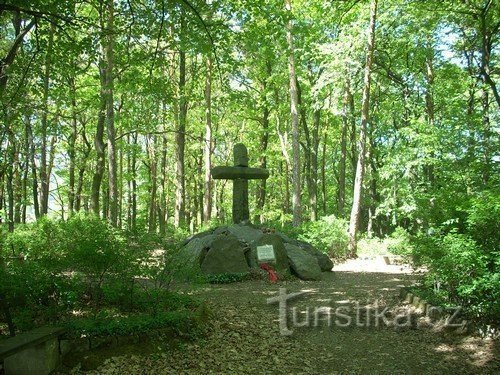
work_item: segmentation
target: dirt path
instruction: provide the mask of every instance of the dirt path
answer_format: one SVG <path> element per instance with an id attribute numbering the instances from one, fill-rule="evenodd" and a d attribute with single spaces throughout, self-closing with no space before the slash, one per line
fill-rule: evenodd
<path id="1" fill-rule="evenodd" d="M 500 372 L 497 349 L 494 341 L 434 332 L 431 328 L 418 328 L 414 326 L 390 327 L 399 304 L 399 287 L 413 283 L 416 277 L 400 267 L 365 261 L 355 261 L 337 267 L 320 282 L 291 281 L 274 284 L 258 281 L 205 287 L 192 292 L 205 298 L 213 306 L 215 313 L 213 329 L 208 337 L 173 351 L 143 356 L 124 356 L 111 358 L 94 373 L 98 374 L 351 374 L 380 373 L 403 374 L 490 374 Z M 278 303 L 268 304 L 266 299 L 278 296 L 281 287 L 281 293 L 305 292 L 303 294 L 287 301 L 287 329 L 294 332 L 287 336 L 281 335 Z M 375 315 L 367 315 L 366 305 L 373 313 L 378 306 L 379 317 L 387 305 L 384 315 L 389 327 L 379 318 L 377 327 Z M 405 320 L 399 319 L 400 326 Z"/>

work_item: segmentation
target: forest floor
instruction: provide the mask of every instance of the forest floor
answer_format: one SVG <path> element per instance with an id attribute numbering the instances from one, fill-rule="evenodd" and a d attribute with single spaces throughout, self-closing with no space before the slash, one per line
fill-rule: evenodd
<path id="1" fill-rule="evenodd" d="M 214 311 L 212 327 L 206 337 L 194 342 L 184 343 L 171 350 L 143 352 L 137 347 L 124 353 L 114 351 L 91 373 L 98 374 L 351 374 L 380 373 L 403 374 L 487 374 L 500 373 L 498 342 L 448 331 L 437 331 L 432 327 L 385 325 L 373 315 L 366 314 L 366 306 L 370 306 L 373 313 L 377 307 L 381 317 L 384 307 L 388 307 L 384 314 L 388 319 L 405 308 L 399 298 L 399 287 L 412 284 L 419 277 L 404 266 L 387 266 L 379 261 L 357 260 L 335 266 L 334 272 L 324 274 L 322 282 L 284 281 L 275 284 L 259 281 L 207 286 L 185 291 L 204 298 Z M 268 304 L 267 299 L 279 295 L 280 287 L 283 293 L 305 292 L 287 301 L 287 328 L 294 333 L 281 335 L 278 303 Z M 296 325 L 293 319 L 293 312 L 297 313 Z M 305 313 L 308 309 L 310 314 L 307 320 Z M 83 373 L 76 369 L 70 373 Z"/>

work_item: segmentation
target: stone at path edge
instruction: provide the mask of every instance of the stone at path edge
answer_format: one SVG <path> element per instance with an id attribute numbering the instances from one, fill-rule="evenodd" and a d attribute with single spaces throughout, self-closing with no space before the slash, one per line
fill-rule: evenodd
<path id="1" fill-rule="evenodd" d="M 230 273 L 245 273 L 249 271 L 249 269 L 245 254 L 248 248 L 232 234 L 227 236 L 222 236 L 214 241 L 212 243 L 210 249 L 205 256 L 201 265 L 201 269 L 204 274 L 211 275 Z"/>

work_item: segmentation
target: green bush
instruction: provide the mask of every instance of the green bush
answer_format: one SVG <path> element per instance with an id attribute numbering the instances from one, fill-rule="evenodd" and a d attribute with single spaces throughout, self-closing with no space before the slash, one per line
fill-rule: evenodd
<path id="1" fill-rule="evenodd" d="M 128 246 L 125 238 L 120 232 L 111 227 L 104 221 L 94 216 L 77 215 L 68 221 L 60 224 L 65 235 L 60 245 L 61 249 L 61 254 L 64 258 L 68 271 L 76 272 L 86 286 L 86 292 L 89 298 L 94 302 L 100 303 L 103 298 L 110 297 L 115 301 L 125 297 L 130 291 L 132 278 L 137 271 L 137 254 L 134 254 L 134 249 Z M 104 290 L 104 282 L 106 282 L 106 290 Z"/>
<path id="2" fill-rule="evenodd" d="M 251 278 L 249 273 L 225 273 L 223 274 L 212 275 L 208 275 L 207 274 L 206 279 L 209 283 L 216 284 L 225 284 L 244 281 L 248 280 Z"/>
<path id="3" fill-rule="evenodd" d="M 451 304 L 463 306 L 468 313 L 476 319 L 497 323 L 500 316 L 500 283 L 499 272 L 500 268 L 499 253 L 486 253 L 480 245 L 469 235 L 452 232 L 445 235 L 429 236 L 418 236 L 413 241 L 413 257 L 417 264 L 425 265 L 430 269 L 425 278 L 425 284 L 432 287 L 436 296 L 441 299 L 442 305 Z M 492 270 L 491 266 L 492 261 L 495 265 Z"/>
<path id="4" fill-rule="evenodd" d="M 134 335 L 146 333 L 167 328 L 172 329 L 178 334 L 185 336 L 195 335 L 200 328 L 200 322 L 196 313 L 188 310 L 182 310 L 180 311 L 169 311 L 153 316 L 145 314 L 141 314 L 126 316 L 116 316 L 103 313 L 96 317 L 75 319 L 65 324 L 70 337 L 96 337 L 126 335 Z"/>
<path id="5" fill-rule="evenodd" d="M 471 206 L 468 211 L 467 226 L 467 230 L 475 241 L 482 246 L 486 252 L 500 251 L 500 192 L 493 190 L 495 191 L 486 191 L 471 200 Z"/>
<path id="6" fill-rule="evenodd" d="M 59 261 L 60 257 L 60 244 L 64 235 L 61 230 L 59 223 L 55 221 L 45 218 L 43 218 L 32 224 L 20 226 L 12 233 L 8 233 L 5 238 L 3 244 L 5 256 L 24 257 L 49 264 L 53 267 L 56 264 L 60 265 Z"/>
<path id="7" fill-rule="evenodd" d="M 39 325 L 75 319 L 74 312 L 96 325 L 104 324 L 102 330 L 112 332 L 142 327 L 134 316 L 147 316 L 151 324 L 145 328 L 163 324 L 177 324 L 175 320 L 165 319 L 165 312 L 173 313 L 197 306 L 197 302 L 168 291 L 173 271 L 166 264 L 164 257 L 156 259 L 151 258 L 152 251 L 170 246 L 171 242 L 154 235 L 131 235 L 111 227 L 107 222 L 92 215 L 76 215 L 67 221 L 57 221 L 44 218 L 36 223 L 18 226 L 15 232 L 2 237 L 2 252 L 7 254 L 5 267 L 0 267 L 0 291 L 7 297 L 17 329 L 25 330 Z M 99 311 L 114 311 L 116 316 L 124 319 L 116 327 L 112 321 L 100 319 Z M 136 278 L 144 278 L 140 283 Z"/>
<path id="8" fill-rule="evenodd" d="M 411 237 L 407 230 L 401 227 L 397 227 L 394 231 L 389 238 L 390 240 L 387 248 L 389 252 L 393 254 L 402 256 L 407 259 L 410 259 L 413 253 L 413 247 L 411 241 Z"/>
<path id="9" fill-rule="evenodd" d="M 301 228 L 302 232 L 298 237 L 299 239 L 310 243 L 316 248 L 332 257 L 343 257 L 346 253 L 348 244 L 347 225 L 346 221 L 332 215 L 320 218 L 318 221 L 305 223 Z"/>
<path id="10" fill-rule="evenodd" d="M 294 227 L 289 224 L 283 224 L 279 222 L 269 222 L 267 226 L 279 228 L 279 230 L 288 236 L 297 239 L 308 242 L 316 248 L 334 258 L 341 257 L 345 257 L 348 245 L 347 222 L 343 219 L 339 218 L 334 215 L 321 217 L 318 221 L 312 222 L 304 222 L 299 227 Z"/>

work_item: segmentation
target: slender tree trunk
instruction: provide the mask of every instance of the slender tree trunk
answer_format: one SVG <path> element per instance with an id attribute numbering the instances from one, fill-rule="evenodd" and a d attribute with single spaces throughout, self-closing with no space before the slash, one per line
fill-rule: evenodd
<path id="1" fill-rule="evenodd" d="M 48 213 L 48 206 L 50 186 L 50 175 L 48 172 L 47 152 L 48 148 L 47 140 L 48 136 L 47 134 L 48 128 L 48 112 L 49 90 L 50 79 L 52 59 L 53 43 L 55 31 L 55 25 L 51 24 L 45 61 L 45 66 L 43 86 L 43 103 L 41 121 L 41 146 L 40 169 L 41 194 L 40 199 L 40 213 L 42 217 Z"/>
<path id="2" fill-rule="evenodd" d="M 148 148 L 149 170 L 150 181 L 149 202 L 148 229 L 150 233 L 156 232 L 156 218 L 157 196 L 157 161 L 155 149 L 156 149 L 156 136 L 152 137 L 154 138 L 148 140 L 147 144 Z"/>
<path id="3" fill-rule="evenodd" d="M 212 84 L 212 63 L 211 58 L 209 55 L 206 60 L 205 94 L 205 110 L 206 114 L 205 119 L 205 132 L 203 148 L 204 170 L 204 185 L 203 208 L 203 222 L 206 223 L 211 219 L 212 212 L 212 180 L 210 171 L 212 167 L 212 152 L 213 148 L 212 131 L 212 106 L 211 102 Z"/>
<path id="4" fill-rule="evenodd" d="M 0 168 L 0 225 L 2 225 L 4 221 L 3 212 L 2 212 L 4 205 L 4 173 L 5 173 L 3 169 Z"/>
<path id="5" fill-rule="evenodd" d="M 32 159 L 31 154 L 30 135 L 26 125 L 25 128 L 25 157 L 23 169 L 22 186 L 22 202 L 23 202 L 22 206 L 21 219 L 22 223 L 26 223 L 27 216 L 28 194 L 28 189 L 30 169 L 30 164 Z M 29 120 L 27 117 L 26 121 L 28 124 Z"/>
<path id="6" fill-rule="evenodd" d="M 262 117 L 262 126 L 260 140 L 260 150 L 261 154 L 260 159 L 260 168 L 267 169 L 267 158 L 266 154 L 268 146 L 269 138 L 269 119 L 270 111 L 268 106 L 264 105 Z M 260 180 L 257 192 L 257 209 L 258 213 L 255 217 L 255 222 L 262 223 L 264 220 L 264 210 L 266 194 L 266 179 Z"/>
<path id="7" fill-rule="evenodd" d="M 106 61 L 105 73 L 104 90 L 106 105 L 106 114 L 108 157 L 108 173 L 109 195 L 109 221 L 112 226 L 116 227 L 118 223 L 118 197 L 116 149 L 114 115 L 114 25 L 114 0 L 107 0 L 107 34 L 103 41 L 103 49 Z"/>
<path id="8" fill-rule="evenodd" d="M 103 185 L 102 183 L 102 218 L 109 218 L 109 185 L 108 183 L 104 183 Z M 105 168 L 105 173 L 107 172 L 106 169 L 106 165 Z"/>
<path id="9" fill-rule="evenodd" d="M 494 81 L 491 76 L 492 73 L 490 64 L 491 58 L 491 54 L 494 44 L 492 39 L 495 31 L 488 30 L 488 22 L 487 18 L 489 12 L 495 12 L 498 17 L 498 7 L 495 11 L 494 1 L 487 1 L 485 6 L 481 10 L 478 16 L 480 22 L 481 44 L 481 51 L 480 74 L 481 79 L 484 85 L 489 85 L 491 89 L 497 105 L 500 110 L 500 95 Z M 497 23 L 496 32 L 498 33 L 499 27 Z M 485 88 L 486 92 L 487 88 Z"/>
<path id="10" fill-rule="evenodd" d="M 314 221 L 311 217 L 315 216 L 314 210 L 312 204 L 311 206 L 314 186 L 313 188 L 312 156 L 313 150 L 313 144 L 312 139 L 307 121 L 307 115 L 306 111 L 305 106 L 302 99 L 302 92 L 300 84 L 298 80 L 296 80 L 298 102 L 298 106 L 300 115 L 300 122 L 302 126 L 303 131 L 305 140 L 305 146 L 303 143 L 304 161 L 302 168 L 302 174 L 304 177 L 304 183 L 307 189 L 309 198 L 309 207 L 311 220 Z"/>
<path id="11" fill-rule="evenodd" d="M 357 147 L 357 131 L 356 127 L 355 114 L 354 95 L 351 94 L 349 98 L 349 104 L 350 114 L 349 118 L 350 122 L 350 160 L 351 166 L 352 176 L 355 176 L 356 172 L 358 152 Z"/>
<path id="12" fill-rule="evenodd" d="M 69 80 L 69 86 L 71 91 L 70 96 L 71 94 L 71 132 L 69 136 L 68 143 L 69 171 L 69 178 L 68 201 L 68 213 L 70 217 L 74 214 L 75 200 L 75 189 L 76 149 L 75 147 L 78 133 L 77 124 L 77 117 L 76 94 L 76 87 L 73 75 Z"/>
<path id="13" fill-rule="evenodd" d="M 495 83 L 491 77 L 491 72 L 490 63 L 492 46 L 491 33 L 487 28 L 487 14 L 491 9 L 492 2 L 488 2 L 488 5 L 482 9 L 479 16 L 481 37 L 481 49 L 480 72 L 482 83 L 482 93 L 481 97 L 482 109 L 483 139 L 483 148 L 482 179 L 484 184 L 487 185 L 490 179 L 491 161 L 491 144 L 490 101 L 488 86 L 489 85 L 492 90 L 498 106 L 500 109 L 500 98 Z"/>
<path id="14" fill-rule="evenodd" d="M 32 20 L 21 30 L 22 19 L 19 13 L 14 16 L 13 25 L 14 23 L 15 33 L 16 37 L 12 45 L 6 55 L 1 57 L 0 72 L 0 97 L 3 97 L 5 90 L 7 86 L 9 76 L 8 71 L 9 67 L 14 61 L 18 51 L 22 44 L 24 40 L 24 38 L 36 24 L 36 17 Z"/>
<path id="15" fill-rule="evenodd" d="M 347 78 L 344 88 L 344 92 L 342 114 L 341 147 L 341 152 L 339 164 L 339 177 L 337 199 L 337 208 L 338 214 L 342 217 L 344 217 L 345 212 L 345 201 L 346 179 L 347 142 L 347 133 L 351 124 L 350 117 L 352 114 L 350 111 L 350 104 L 352 100 L 352 94 L 350 90 L 350 80 Z"/>
<path id="16" fill-rule="evenodd" d="M 285 5 L 286 9 L 289 14 L 289 20 L 287 24 L 288 61 L 290 85 L 290 107 L 292 127 L 292 152 L 293 156 L 292 171 L 293 199 L 292 203 L 293 211 L 293 226 L 299 226 L 302 220 L 301 215 L 301 178 L 300 173 L 301 169 L 300 162 L 300 151 L 298 103 L 297 78 L 295 68 L 295 55 L 293 37 L 293 28 L 291 0 L 285 0 Z"/>
<path id="17" fill-rule="evenodd" d="M 163 135 L 161 140 L 162 144 L 161 160 L 160 167 L 160 184 L 161 194 L 159 199 L 158 208 L 158 219 L 159 229 L 160 235 L 166 235 L 167 212 L 168 208 L 167 201 L 168 197 L 167 186 L 167 179 L 166 177 L 168 173 L 167 168 L 167 153 L 168 143 L 166 135 Z M 163 105 L 164 110 L 166 109 L 166 105 L 164 102 Z M 165 122 L 163 125 L 165 129 Z"/>
<path id="18" fill-rule="evenodd" d="M 22 167 L 20 157 L 21 159 L 21 152 L 17 152 L 16 155 L 14 173 L 14 203 L 15 201 L 14 220 L 15 224 L 21 223 L 22 199 L 22 191 L 23 189 L 22 184 L 21 171 Z M 19 143 L 19 151 L 21 151 L 22 145 L 22 141 L 20 138 Z"/>
<path id="19" fill-rule="evenodd" d="M 310 178 L 311 186 L 309 190 L 309 201 L 311 212 L 311 221 L 316 221 L 318 218 L 318 197 L 318 160 L 319 140 L 320 142 L 319 134 L 321 115 L 320 109 L 316 109 L 313 114 L 312 144 L 312 148 L 310 158 Z"/>
<path id="20" fill-rule="evenodd" d="M 131 222 L 132 230 L 135 231 L 137 227 L 137 156 L 136 151 L 138 143 L 138 135 L 134 133 L 133 138 L 133 143 L 134 149 L 132 153 L 131 165 L 132 175 L 132 192 L 131 213 Z"/>
<path id="21" fill-rule="evenodd" d="M 26 125 L 27 141 L 29 144 L 30 150 L 29 154 L 30 160 L 30 164 L 32 179 L 32 194 L 34 210 L 35 217 L 37 220 L 40 216 L 39 201 L 37 170 L 35 159 L 36 149 L 32 130 L 31 123 L 29 117 L 26 120 Z"/>
<path id="22" fill-rule="evenodd" d="M 369 120 L 370 98 L 371 70 L 375 45 L 375 32 L 377 8 L 377 0 L 372 0 L 371 6 L 369 31 L 364 78 L 364 85 L 362 101 L 362 107 L 360 131 L 359 142 L 359 150 L 353 195 L 353 201 L 350 218 L 349 227 L 349 241 L 348 256 L 352 257 L 356 257 L 357 247 L 357 241 L 356 237 L 358 231 L 361 208 L 362 190 L 365 162 L 365 154 L 367 131 L 367 125 Z"/>
<path id="23" fill-rule="evenodd" d="M 75 212 L 79 212 L 81 208 L 82 197 L 82 193 L 84 184 L 84 178 L 90 153 L 92 148 L 90 143 L 87 138 L 86 133 L 85 126 L 82 127 L 81 137 L 84 141 L 85 147 L 79 169 L 78 174 L 78 180 L 76 189 L 75 194 Z"/>
<path id="24" fill-rule="evenodd" d="M 322 207 L 323 215 L 327 215 L 327 203 L 326 182 L 326 164 L 327 134 L 328 134 L 326 130 L 325 130 L 323 142 L 322 153 L 321 174 L 322 183 L 321 187 L 322 197 Z"/>
<path id="25" fill-rule="evenodd" d="M 176 146 L 175 150 L 176 162 L 176 170 L 175 179 L 176 183 L 175 202 L 174 225 L 177 228 L 185 225 L 185 198 L 185 137 L 187 110 L 188 106 L 186 95 L 186 53 L 182 49 L 179 53 L 179 110 L 178 127 L 175 136 L 175 142 Z M 183 15 L 181 15 L 181 22 L 180 33 L 181 37 L 185 30 L 185 20 Z"/>
<path id="26" fill-rule="evenodd" d="M 16 146 L 15 137 L 13 131 L 9 128 L 7 129 L 8 133 L 8 151 L 9 159 L 6 176 L 7 184 L 6 188 L 8 196 L 8 228 L 9 232 L 14 232 L 14 189 L 13 185 L 14 175 L 14 166 L 16 155 Z"/>
<path id="27" fill-rule="evenodd" d="M 0 308 L 2 312 L 9 331 L 9 336 L 13 338 L 16 334 L 15 333 L 15 326 L 13 322 L 8 304 L 8 303 L 4 294 L 0 292 Z"/>
<path id="28" fill-rule="evenodd" d="M 92 181 L 91 198 L 91 209 L 96 215 L 100 215 L 100 193 L 102 181 L 105 170 L 105 154 L 104 131 L 106 116 L 106 99 L 104 89 L 105 91 L 105 76 L 104 61 L 101 60 L 100 65 L 101 90 L 100 95 L 100 111 L 99 111 L 95 137 L 94 138 L 94 145 L 96 153 L 95 170 Z"/>
<path id="29" fill-rule="evenodd" d="M 426 109 L 427 122 L 431 132 L 433 130 L 435 123 L 434 94 L 433 93 L 434 78 L 433 55 L 434 52 L 432 46 L 428 46 L 428 54 L 426 57 L 425 65 L 426 89 L 425 95 Z M 430 186 L 434 186 L 434 167 L 432 163 L 425 165 L 425 172 L 426 178 L 430 185 Z M 434 157 L 434 154 L 431 154 L 431 157 Z"/>

